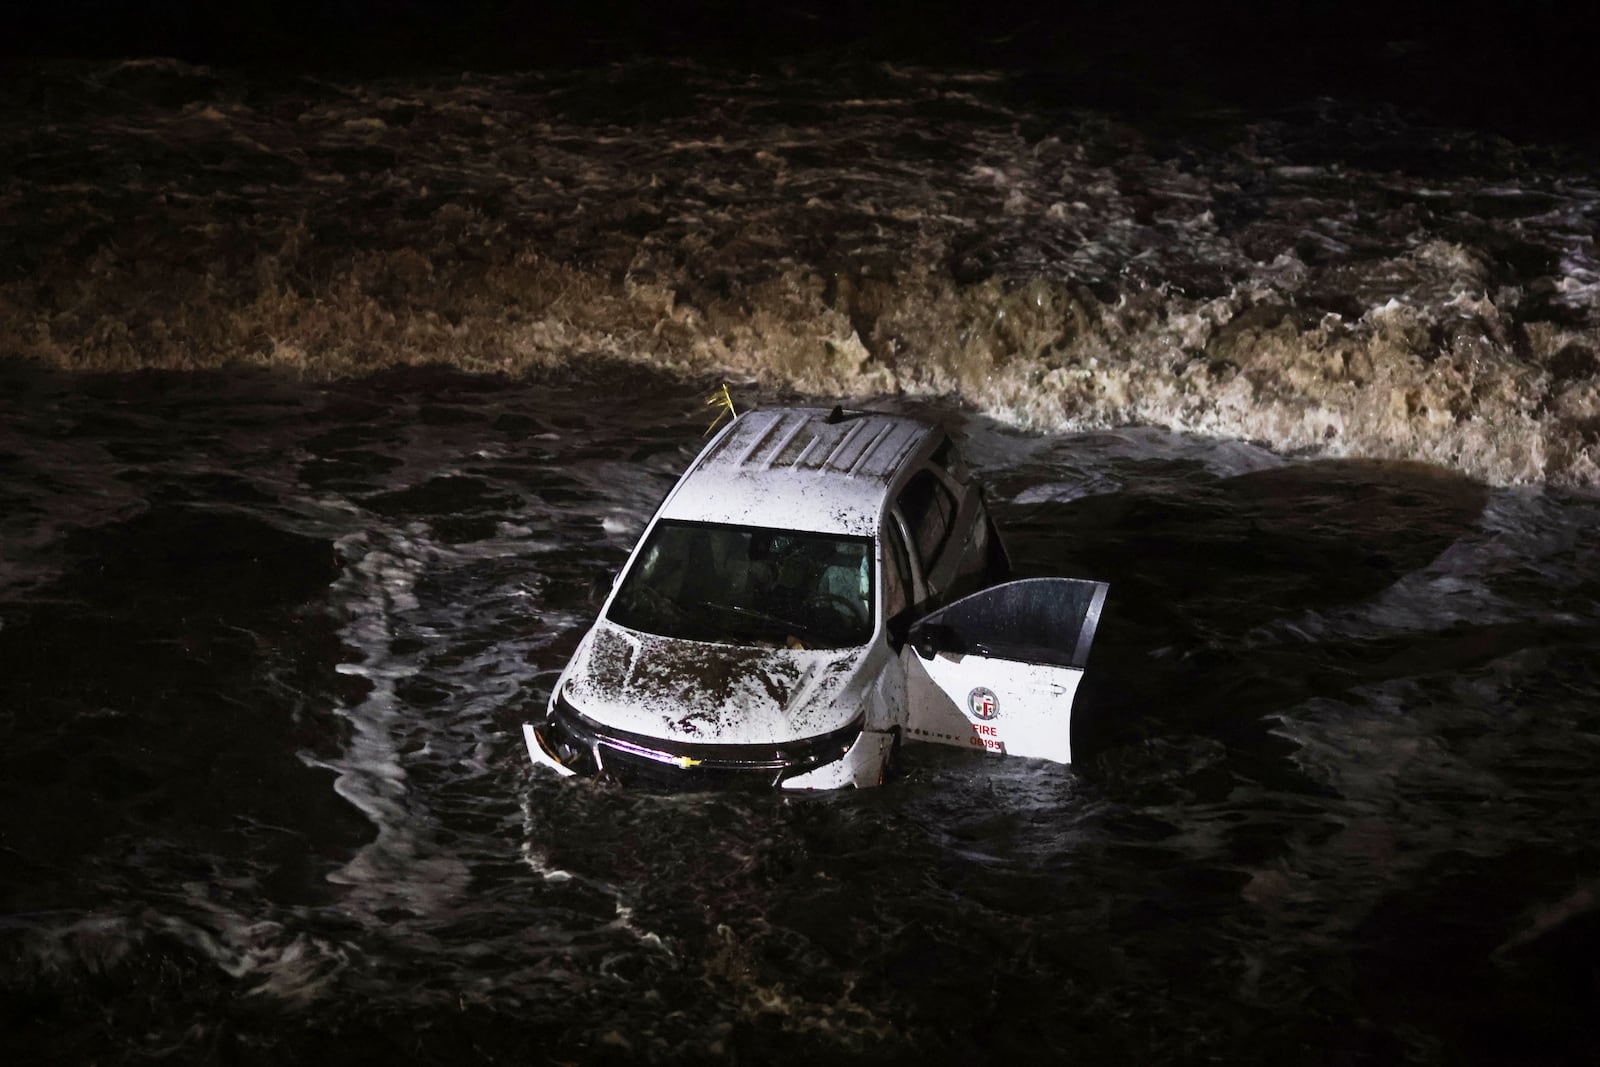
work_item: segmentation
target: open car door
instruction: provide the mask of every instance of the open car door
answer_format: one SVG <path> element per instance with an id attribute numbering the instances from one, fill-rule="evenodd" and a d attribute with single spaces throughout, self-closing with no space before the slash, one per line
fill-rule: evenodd
<path id="1" fill-rule="evenodd" d="M 1036 578 L 1008 582 L 974 593 L 926 616 L 911 627 L 903 654 L 908 691 L 907 738 L 1068 763 L 1071 759 L 1071 712 L 1108 589 L 1107 583 L 1069 578 Z"/>

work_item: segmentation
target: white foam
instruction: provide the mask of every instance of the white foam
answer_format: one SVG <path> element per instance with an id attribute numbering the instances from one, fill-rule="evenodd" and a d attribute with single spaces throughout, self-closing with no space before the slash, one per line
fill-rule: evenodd
<path id="1" fill-rule="evenodd" d="M 337 548 L 348 561 L 334 592 L 351 616 L 343 631 L 344 640 L 363 656 L 360 662 L 339 664 L 338 671 L 366 678 L 372 687 L 358 703 L 334 709 L 352 725 L 351 739 L 339 758 L 307 761 L 336 772 L 334 790 L 371 820 L 378 835 L 328 879 L 354 891 L 346 902 L 352 913 L 372 926 L 382 925 L 378 910 L 398 905 L 415 914 L 436 911 L 465 890 L 470 880 L 465 863 L 434 845 L 432 819 L 423 800 L 412 793 L 399 751 L 400 738 L 414 726 L 401 708 L 395 694 L 395 681 L 417 674 L 418 664 L 392 652 L 398 616 L 419 608 L 414 589 L 436 547 L 409 536 L 377 528 L 341 539 Z"/>

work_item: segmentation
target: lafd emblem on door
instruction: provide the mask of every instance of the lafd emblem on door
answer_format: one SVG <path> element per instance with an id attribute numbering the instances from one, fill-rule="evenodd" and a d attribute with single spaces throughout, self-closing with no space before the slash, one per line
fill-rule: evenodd
<path id="1" fill-rule="evenodd" d="M 998 701 L 993 691 L 984 687 L 978 687 L 970 691 L 968 698 L 968 705 L 970 713 L 979 720 L 988 721 L 998 717 Z"/>

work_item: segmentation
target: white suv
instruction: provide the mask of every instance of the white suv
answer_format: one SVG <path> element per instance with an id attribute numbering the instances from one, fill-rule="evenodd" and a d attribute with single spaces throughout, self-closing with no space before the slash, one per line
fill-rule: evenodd
<path id="1" fill-rule="evenodd" d="M 879 784 L 892 771 L 902 740 L 922 740 L 1070 762 L 1070 711 L 1107 591 L 1105 583 L 1057 578 L 1006 581 L 1010 566 L 978 487 L 945 432 L 907 418 L 863 411 L 787 408 L 751 411 L 735 419 L 709 443 L 659 507 L 555 687 L 544 720 L 523 725 L 531 759 L 564 775 L 579 773 L 630 782 L 822 789 Z"/>

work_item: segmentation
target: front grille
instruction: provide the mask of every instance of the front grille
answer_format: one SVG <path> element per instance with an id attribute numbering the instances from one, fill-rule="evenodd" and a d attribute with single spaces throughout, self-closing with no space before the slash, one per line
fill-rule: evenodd
<path id="1" fill-rule="evenodd" d="M 774 788 L 785 779 L 839 759 L 853 745 L 863 729 L 860 717 L 844 728 L 812 738 L 773 744 L 727 744 L 683 742 L 650 737 L 605 727 L 582 715 L 561 695 L 540 732 L 541 741 L 556 759 L 581 774 L 610 777 L 624 784 L 655 785 L 694 789 L 730 787 Z"/>

